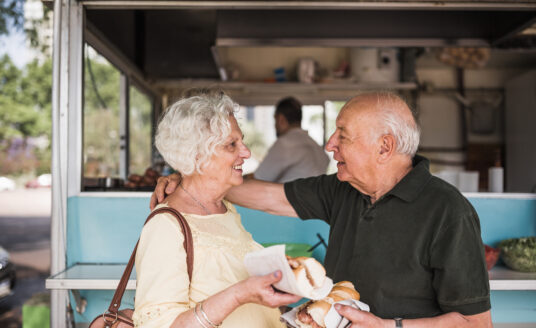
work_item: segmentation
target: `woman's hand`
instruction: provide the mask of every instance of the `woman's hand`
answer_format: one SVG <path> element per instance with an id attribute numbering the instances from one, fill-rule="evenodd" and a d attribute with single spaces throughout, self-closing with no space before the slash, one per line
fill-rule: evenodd
<path id="1" fill-rule="evenodd" d="M 167 176 L 162 177 L 158 178 L 156 187 L 151 197 L 150 204 L 150 209 L 153 210 L 157 204 L 161 203 L 164 200 L 165 196 L 170 194 L 175 191 L 182 179 L 181 175 L 177 173 L 174 173 Z"/>
<path id="2" fill-rule="evenodd" d="M 267 275 L 252 277 L 242 281 L 236 285 L 237 289 L 237 299 L 239 304 L 252 303 L 261 304 L 270 307 L 278 307 L 284 305 L 291 304 L 298 301 L 303 297 L 278 291 L 273 288 L 271 285 L 281 280 L 282 276 L 281 271 L 277 271 Z"/>

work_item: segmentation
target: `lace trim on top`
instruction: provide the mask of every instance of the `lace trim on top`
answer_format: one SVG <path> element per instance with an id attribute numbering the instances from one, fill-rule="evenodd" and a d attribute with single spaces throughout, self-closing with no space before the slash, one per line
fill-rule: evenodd
<path id="1" fill-rule="evenodd" d="M 190 310 L 188 304 L 182 303 L 165 303 L 151 306 L 147 306 L 143 311 L 138 311 L 134 312 L 133 317 L 133 322 L 135 327 L 142 327 L 148 323 L 152 323 L 163 315 L 168 315 L 172 312 L 176 315 L 185 311 Z"/>

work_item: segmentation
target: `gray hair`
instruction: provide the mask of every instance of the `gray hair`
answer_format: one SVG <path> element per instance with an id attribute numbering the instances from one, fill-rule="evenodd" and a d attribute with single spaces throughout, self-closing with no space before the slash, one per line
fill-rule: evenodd
<path id="1" fill-rule="evenodd" d="M 372 132 L 374 138 L 387 134 L 391 135 L 395 138 L 397 146 L 396 151 L 401 154 L 405 154 L 413 157 L 417 151 L 420 140 L 420 129 L 416 120 L 411 110 L 405 101 L 398 95 L 388 92 L 378 92 L 370 94 L 372 96 L 377 96 L 377 108 L 376 117 L 381 127 L 381 130 Z M 409 118 L 404 115 L 405 110 L 412 116 Z"/>
<path id="2" fill-rule="evenodd" d="M 234 114 L 237 104 L 229 97 L 220 91 L 210 91 L 204 90 L 200 92 L 196 92 L 191 96 L 177 101 L 166 110 L 159 122 L 155 138 L 155 146 L 168 164 L 183 175 L 187 176 L 193 174 L 195 170 L 202 175 L 203 165 L 207 163 L 214 154 L 217 146 L 223 144 L 231 131 L 229 117 Z"/>

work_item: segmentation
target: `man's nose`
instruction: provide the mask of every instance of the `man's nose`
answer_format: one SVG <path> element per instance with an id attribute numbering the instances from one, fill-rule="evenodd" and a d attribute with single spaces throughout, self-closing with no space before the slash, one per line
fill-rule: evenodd
<path id="1" fill-rule="evenodd" d="M 327 142 L 325 147 L 326 151 L 331 152 L 335 151 L 336 146 L 336 142 L 335 133 L 331 135 Z"/>

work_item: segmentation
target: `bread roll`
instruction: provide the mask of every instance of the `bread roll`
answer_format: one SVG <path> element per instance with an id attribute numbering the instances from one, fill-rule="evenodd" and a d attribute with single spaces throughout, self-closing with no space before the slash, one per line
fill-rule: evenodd
<path id="1" fill-rule="evenodd" d="M 314 288 L 321 288 L 324 283 L 326 276 L 326 272 L 323 266 L 317 261 L 313 258 L 307 257 L 297 257 L 296 259 L 301 265 L 305 267 L 308 279 L 311 284 Z"/>
<path id="2" fill-rule="evenodd" d="M 352 282 L 348 281 L 341 281 L 337 283 L 336 282 L 335 286 L 341 286 L 350 288 L 355 290 L 355 287 Z"/>
<path id="3" fill-rule="evenodd" d="M 295 321 L 300 328 L 324 328 L 325 324 L 324 319 L 333 304 L 340 301 L 349 299 L 360 300 L 360 295 L 354 288 L 352 283 L 347 281 L 341 281 L 343 282 L 336 283 L 329 294 L 324 299 L 317 301 L 309 301 L 301 306 L 297 313 Z"/>
<path id="4" fill-rule="evenodd" d="M 328 297 L 333 294 L 333 296 L 338 296 L 343 298 L 343 300 L 346 299 L 351 299 L 358 300 L 360 299 L 360 295 L 355 289 L 347 288 L 349 287 L 338 286 L 334 286 L 332 290 L 328 296 Z"/>
<path id="5" fill-rule="evenodd" d="M 293 273 L 294 273 L 298 289 L 303 293 L 307 295 L 313 292 L 313 287 L 309 280 L 307 276 L 307 271 L 305 267 L 304 266 L 300 266 L 295 269 L 293 269 Z"/>
<path id="6" fill-rule="evenodd" d="M 298 257 L 294 258 L 286 256 L 289 265 L 292 269 L 294 273 L 298 287 L 305 295 L 312 293 L 313 289 L 322 287 L 325 281 L 326 277 L 326 272 L 323 266 L 317 261 L 313 258 L 307 257 Z"/>
<path id="7" fill-rule="evenodd" d="M 312 303 L 312 304 L 307 307 L 307 311 L 311 316 L 314 321 L 315 322 L 321 327 L 325 327 L 325 324 L 324 319 L 326 315 L 330 309 L 332 304 L 329 303 L 323 300 L 318 301 Z"/>

